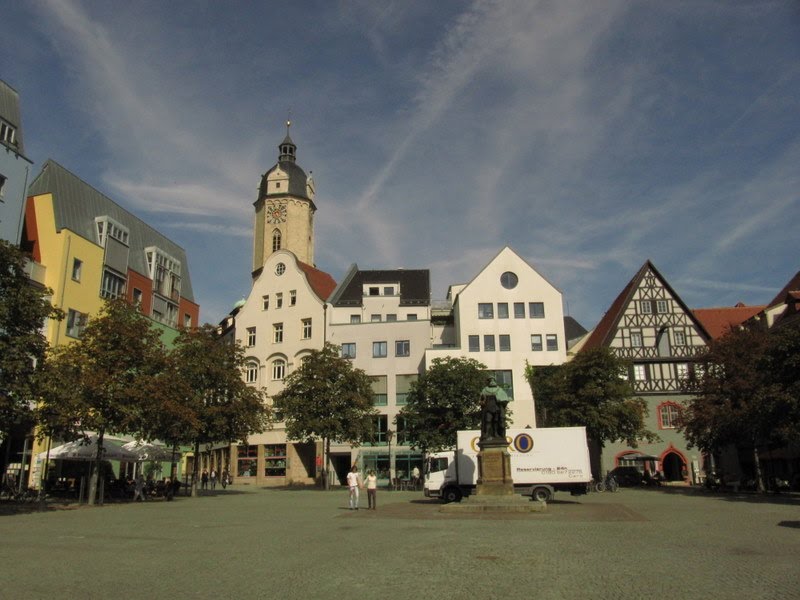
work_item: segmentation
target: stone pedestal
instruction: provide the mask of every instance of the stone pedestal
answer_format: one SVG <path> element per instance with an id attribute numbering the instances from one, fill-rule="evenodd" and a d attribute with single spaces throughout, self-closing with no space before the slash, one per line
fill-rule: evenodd
<path id="1" fill-rule="evenodd" d="M 514 494 L 513 482 L 511 474 L 510 455 L 507 448 L 507 442 L 503 440 L 480 442 L 481 449 L 478 455 L 478 475 L 476 496 L 509 496 Z"/>

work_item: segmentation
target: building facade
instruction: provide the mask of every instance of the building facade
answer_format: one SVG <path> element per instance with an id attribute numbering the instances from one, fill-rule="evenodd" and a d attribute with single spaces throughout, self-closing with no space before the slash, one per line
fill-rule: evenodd
<path id="1" fill-rule="evenodd" d="M 431 347 L 425 351 L 425 365 L 438 357 L 462 357 L 473 358 L 483 363 L 509 395 L 511 416 L 509 427 L 537 427 L 533 395 L 525 376 L 526 365 L 556 365 L 566 362 L 566 345 L 562 293 L 532 266 L 509 247 L 504 247 L 469 283 L 449 286 L 447 304 L 437 304 L 433 311 Z"/>
<path id="2" fill-rule="evenodd" d="M 60 321 L 51 320 L 45 323 L 45 336 L 52 347 L 74 342 L 79 339 L 89 319 L 98 314 L 105 299 L 124 297 L 149 318 L 165 344 L 171 345 L 182 327 L 198 327 L 199 307 L 194 298 L 185 250 L 54 161 L 48 160 L 31 183 L 28 191 L 21 246 L 33 259 L 29 266 L 30 279 L 52 290 L 51 304 L 64 311 L 65 318 Z M 45 450 L 46 441 L 34 444 L 33 455 Z M 31 483 L 38 483 L 35 465 Z"/>
<path id="3" fill-rule="evenodd" d="M 260 388 L 271 398 L 284 389 L 284 378 L 296 368 L 310 351 L 322 348 L 325 340 L 326 300 L 336 286 L 333 277 L 313 267 L 314 245 L 314 182 L 296 162 L 296 148 L 288 133 L 279 146 L 279 161 L 263 175 L 255 203 L 253 260 L 252 265 L 253 285 L 247 298 L 239 302 L 224 324 L 227 334 L 243 346 L 246 354 L 245 380 L 249 384 Z M 317 444 L 287 440 L 284 424 L 279 420 L 267 431 L 249 436 L 246 444 L 220 445 L 200 458 L 204 466 L 220 471 L 229 468 L 236 482 L 276 486 L 313 483 L 319 469 Z"/>
<path id="4" fill-rule="evenodd" d="M 646 400 L 648 409 L 646 427 L 662 439 L 654 443 L 641 442 L 635 449 L 622 442 L 608 443 L 602 451 L 601 472 L 605 473 L 619 466 L 633 466 L 653 473 L 658 470 L 668 481 L 699 482 L 703 458 L 696 448 L 690 450 L 683 435 L 676 429 L 681 405 L 690 397 L 682 391 L 682 381 L 688 377 L 693 360 L 705 349 L 710 337 L 701 323 L 651 262 L 647 261 L 624 288 L 595 328 L 575 351 L 580 352 L 600 347 L 610 348 L 617 355 L 632 362 L 629 377 L 636 395 Z"/>
<path id="5" fill-rule="evenodd" d="M 21 123 L 20 99 L 18 93 L 4 81 L 0 80 L 0 238 L 15 245 L 19 244 L 22 233 L 22 227 L 27 186 L 30 182 L 32 162 L 25 156 Z"/>
<path id="6" fill-rule="evenodd" d="M 380 480 L 388 484 L 390 480 L 407 480 L 415 467 L 422 472 L 422 455 L 408 446 L 403 418 L 399 416 L 411 386 L 423 371 L 425 352 L 431 341 L 430 300 L 430 279 L 428 270 L 361 270 L 354 264 L 329 299 L 327 341 L 341 347 L 342 356 L 351 360 L 354 367 L 364 370 L 372 379 L 373 403 L 379 414 L 375 420 L 375 439 L 359 447 L 339 446 L 331 448 L 331 459 L 339 480 L 343 481 L 351 465 L 356 464 L 364 471 L 375 470 Z"/>

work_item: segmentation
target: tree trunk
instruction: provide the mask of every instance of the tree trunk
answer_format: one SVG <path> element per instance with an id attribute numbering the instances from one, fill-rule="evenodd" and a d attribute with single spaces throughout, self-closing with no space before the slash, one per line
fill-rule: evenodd
<path id="1" fill-rule="evenodd" d="M 324 445 L 325 445 L 324 454 L 324 487 L 325 491 L 330 490 L 331 486 L 330 481 L 330 438 L 325 438 Z"/>
<path id="2" fill-rule="evenodd" d="M 764 494 L 766 493 L 766 489 L 763 480 L 763 474 L 761 469 L 759 455 L 758 446 L 754 443 L 754 460 L 757 489 L 759 493 Z"/>
<path id="3" fill-rule="evenodd" d="M 191 484 L 191 497 L 197 497 L 198 495 L 197 483 L 198 477 L 199 460 L 200 460 L 199 452 L 200 444 L 199 440 L 196 440 L 194 448 L 194 456 L 192 477 Z"/>
<path id="4" fill-rule="evenodd" d="M 104 430 L 101 429 L 98 433 L 97 440 L 97 447 L 95 459 L 91 464 L 91 469 L 89 481 L 89 488 L 87 502 L 89 505 L 93 505 L 97 503 L 97 494 L 98 488 L 99 470 L 102 458 Z M 99 502 L 102 504 L 102 497 Z"/>

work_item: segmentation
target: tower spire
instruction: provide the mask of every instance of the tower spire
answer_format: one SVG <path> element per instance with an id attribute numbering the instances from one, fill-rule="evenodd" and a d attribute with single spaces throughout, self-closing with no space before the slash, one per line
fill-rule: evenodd
<path id="1" fill-rule="evenodd" d="M 290 137 L 291 117 L 291 109 L 289 112 L 286 123 L 287 133 L 286 131 L 286 136 L 279 146 L 280 153 L 279 156 L 279 161 L 295 162 L 296 156 L 296 146 Z"/>

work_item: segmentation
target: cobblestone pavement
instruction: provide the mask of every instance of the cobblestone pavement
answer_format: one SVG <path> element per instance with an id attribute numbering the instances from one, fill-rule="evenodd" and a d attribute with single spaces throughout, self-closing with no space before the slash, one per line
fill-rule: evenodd
<path id="1" fill-rule="evenodd" d="M 800 598 L 800 498 L 711 495 L 693 489 L 624 490 L 575 498 L 560 493 L 543 514 L 459 515 L 438 513 L 438 504 L 412 492 L 378 492 L 378 511 L 346 510 L 346 493 L 305 490 L 266 490 L 236 486 L 209 496 L 145 503 L 24 513 L 0 511 L 0 596 L 4 598 L 353 598 L 578 598 Z"/>

